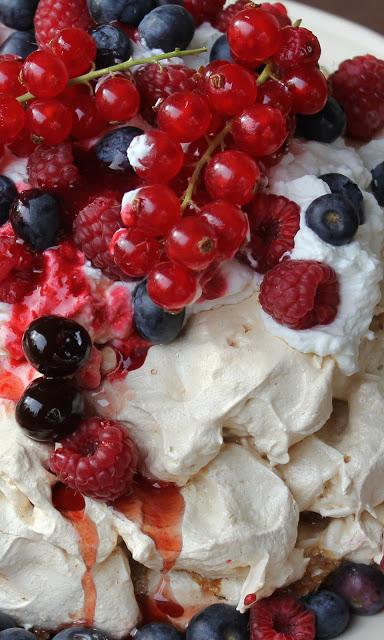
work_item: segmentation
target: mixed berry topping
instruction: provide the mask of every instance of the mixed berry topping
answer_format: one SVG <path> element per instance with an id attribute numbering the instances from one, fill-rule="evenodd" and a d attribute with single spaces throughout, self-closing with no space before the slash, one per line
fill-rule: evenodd
<path id="1" fill-rule="evenodd" d="M 178 313 L 170 313 L 166 311 L 161 307 L 155 304 L 149 296 L 147 290 L 146 283 L 142 282 L 135 290 L 133 301 L 134 315 L 134 325 L 139 335 L 153 344 L 166 344 L 175 340 L 180 333 L 183 327 L 185 319 L 185 309 Z"/>
<path id="2" fill-rule="evenodd" d="M 379 205 L 384 206 L 384 160 L 372 170 L 372 191 L 375 196 L 377 201 Z"/>
<path id="3" fill-rule="evenodd" d="M 220 640 L 223 638 L 230 638 L 234 640 L 249 640 L 248 623 L 247 618 L 241 614 L 233 607 L 227 604 L 215 604 L 206 608 L 200 613 L 193 617 L 187 630 L 187 640 L 202 640 L 205 638 L 212 640 Z"/>

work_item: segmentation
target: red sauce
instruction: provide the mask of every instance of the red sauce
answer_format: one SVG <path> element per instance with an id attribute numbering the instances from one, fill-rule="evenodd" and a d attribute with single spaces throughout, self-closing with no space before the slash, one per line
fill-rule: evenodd
<path id="1" fill-rule="evenodd" d="M 165 573 L 161 578 L 155 593 L 150 595 L 138 596 L 138 601 L 142 616 L 142 624 L 146 624 L 152 622 L 163 622 L 168 623 L 170 619 L 175 620 L 182 618 L 184 614 L 184 608 L 174 601 L 169 576 Z"/>
<path id="2" fill-rule="evenodd" d="M 139 525 L 143 533 L 152 538 L 159 553 L 163 559 L 163 571 L 168 572 L 174 565 L 182 548 L 182 523 L 185 505 L 184 500 L 179 488 L 175 484 L 155 483 L 143 479 L 135 485 L 133 493 L 128 496 L 121 498 L 114 503 L 114 508 Z"/>
<path id="3" fill-rule="evenodd" d="M 75 318 L 90 330 L 95 342 L 104 342 L 113 338 L 123 339 L 130 334 L 132 326 L 132 308 L 130 294 L 125 286 L 117 283 L 113 286 L 108 286 L 108 280 L 102 280 L 91 283 L 87 277 L 84 269 L 85 257 L 72 242 L 67 241 L 54 248 L 43 252 L 42 272 L 38 275 L 36 288 L 20 302 L 12 305 L 11 318 L 5 330 L 5 344 L 11 358 L 15 361 L 23 360 L 22 337 L 25 330 L 33 319 L 46 315 L 55 314 Z"/>
<path id="4" fill-rule="evenodd" d="M 81 556 L 86 567 L 82 580 L 82 584 L 84 596 L 83 607 L 82 611 L 76 623 L 84 624 L 88 626 L 93 626 L 94 622 L 97 599 L 97 592 L 93 574 L 93 569 L 96 563 L 97 553 L 99 542 L 99 538 L 97 528 L 93 521 L 85 514 L 85 503 L 83 497 L 69 488 L 58 483 L 53 487 L 52 494 L 52 500 L 53 504 L 62 514 L 65 518 L 71 522 L 77 533 L 78 537 Z"/>

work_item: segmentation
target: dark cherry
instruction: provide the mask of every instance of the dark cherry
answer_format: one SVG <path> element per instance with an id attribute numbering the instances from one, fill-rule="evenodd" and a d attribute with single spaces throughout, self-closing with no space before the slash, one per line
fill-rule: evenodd
<path id="1" fill-rule="evenodd" d="M 42 374 L 49 377 L 62 377 L 74 374 L 86 361 L 90 355 L 92 344 L 89 334 L 81 325 L 74 321 L 60 316 L 44 316 L 33 321 L 26 330 L 23 337 L 23 347 L 24 353 L 29 362 Z"/>
<path id="2" fill-rule="evenodd" d="M 16 418 L 18 423 L 26 432 L 29 437 L 35 440 L 44 442 L 60 440 L 74 432 L 82 419 L 84 408 L 84 400 L 80 392 L 72 381 L 67 379 L 56 379 L 38 378 L 30 384 L 24 392 L 16 407 Z"/>

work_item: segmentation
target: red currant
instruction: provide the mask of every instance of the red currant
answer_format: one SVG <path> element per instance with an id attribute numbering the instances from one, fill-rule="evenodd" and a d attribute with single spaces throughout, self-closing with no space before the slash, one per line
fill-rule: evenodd
<path id="1" fill-rule="evenodd" d="M 216 18 L 224 6 L 225 0 L 184 0 L 183 5 L 192 15 L 197 25 L 199 25 L 204 22 L 208 22 L 213 24 Z"/>
<path id="2" fill-rule="evenodd" d="M 96 41 L 86 32 L 80 28 L 63 28 L 59 33 L 55 35 L 50 44 L 50 48 L 52 49 L 56 56 L 62 60 L 68 72 L 69 77 L 72 78 L 79 76 L 89 71 L 96 57 Z"/>
<path id="3" fill-rule="evenodd" d="M 23 65 L 22 61 L 17 59 L 7 60 L 0 60 L 0 93 L 6 93 L 11 95 L 17 97 L 26 92 L 20 81 L 20 75 Z"/>
<path id="4" fill-rule="evenodd" d="M 234 204 L 243 205 L 249 202 L 253 197 L 255 190 L 260 179 L 260 171 L 258 166 L 254 159 L 244 152 L 235 150 L 227 150 L 212 157 L 206 168 L 205 175 L 205 184 L 210 196 L 214 199 L 223 199 Z"/>
<path id="5" fill-rule="evenodd" d="M 281 69 L 285 69 L 296 66 L 300 66 L 304 64 L 314 64 L 318 62 L 321 54 L 321 48 L 318 38 L 312 32 L 305 28 L 299 27 L 293 27 L 289 26 L 280 31 L 280 42 L 278 50 L 273 57 L 273 61 Z"/>
<path id="6" fill-rule="evenodd" d="M 44 100 L 36 100 L 31 103 L 26 113 L 26 124 L 30 133 L 42 139 L 48 144 L 55 145 L 59 144 L 65 140 L 71 132 L 73 119 L 71 109 L 55 99 L 46 99 Z"/>
<path id="7" fill-rule="evenodd" d="M 256 100 L 257 92 L 256 78 L 252 73 L 240 65 L 233 63 L 225 63 L 221 62 L 217 69 L 206 76 L 204 84 L 207 97 L 210 105 L 213 110 L 225 115 L 230 116 L 240 113 L 243 109 L 253 104 Z"/>
<path id="8" fill-rule="evenodd" d="M 326 104 L 328 97 L 328 85 L 325 77 L 317 66 L 307 65 L 288 69 L 283 76 L 283 81 L 288 85 L 293 97 L 293 111 L 305 115 L 312 115 L 319 112 Z"/>
<path id="9" fill-rule="evenodd" d="M 62 102 L 69 107 L 70 107 L 73 115 L 73 123 L 71 135 L 80 140 L 94 137 L 100 134 L 106 126 L 106 122 L 102 117 L 97 108 L 95 98 L 88 85 L 83 84 L 77 85 L 68 85 L 65 91 L 60 97 Z"/>
<path id="10" fill-rule="evenodd" d="M 157 117 L 157 121 L 159 128 L 167 132 L 171 138 L 180 142 L 192 142 L 199 139 L 206 134 L 211 121 L 211 114 L 206 99 L 202 96 L 196 93 L 186 91 L 184 92 L 176 92 L 164 100 L 159 109 Z"/>
<path id="11" fill-rule="evenodd" d="M 280 27 L 279 22 L 275 16 L 268 12 L 258 8 L 248 8 L 238 13 L 231 21 L 228 28 L 227 35 L 230 48 L 233 53 L 241 62 L 257 66 L 261 62 L 268 59 L 275 54 L 279 47 L 279 35 Z"/>
<path id="12" fill-rule="evenodd" d="M 152 129 L 141 135 L 134 138 L 129 147 L 127 152 L 129 161 L 135 172 L 145 181 L 159 183 L 168 182 L 178 174 L 184 162 L 184 155 L 180 144 L 174 141 L 163 131 Z"/>
<path id="13" fill-rule="evenodd" d="M 207 268 L 215 259 L 217 255 L 217 240 L 213 228 L 205 221 L 197 217 L 185 217 L 173 228 L 168 237 L 166 243 L 166 251 L 169 258 L 175 262 L 179 262 L 189 269 L 201 271 Z"/>
<path id="14" fill-rule="evenodd" d="M 161 248 L 159 242 L 153 238 L 147 238 L 144 232 L 138 229 L 119 229 L 113 236 L 110 246 L 110 251 L 117 266 L 127 275 L 134 278 L 143 277 L 158 263 L 161 253 Z"/>
<path id="15" fill-rule="evenodd" d="M 0 93 L 0 144 L 4 144 L 10 142 L 15 139 L 24 127 L 25 119 L 25 113 L 21 104 L 17 101 L 15 97 L 8 94 Z"/>
<path id="16" fill-rule="evenodd" d="M 16 156 L 24 158 L 30 156 L 35 149 L 36 148 L 36 144 L 31 137 L 30 133 L 24 128 L 19 135 L 7 146 L 12 152 Z"/>
<path id="17" fill-rule="evenodd" d="M 281 111 L 272 107 L 257 104 L 246 110 L 233 121 L 232 132 L 235 142 L 240 148 L 257 157 L 261 157 L 269 155 L 275 152 L 283 144 L 286 139 L 288 134 L 286 120 Z"/>
<path id="18" fill-rule="evenodd" d="M 24 62 L 22 73 L 22 80 L 27 89 L 35 96 L 39 98 L 48 98 L 57 96 L 64 91 L 68 81 L 68 72 L 62 60 L 49 50 L 38 50 L 31 53 Z"/>
<path id="19" fill-rule="evenodd" d="M 121 217 L 124 224 L 128 227 L 134 226 L 142 230 L 149 236 L 165 236 L 170 230 L 178 221 L 181 215 L 181 209 L 180 202 L 176 194 L 167 185 L 148 185 L 125 194 L 122 203 Z"/>
<path id="20" fill-rule="evenodd" d="M 149 274 L 147 282 L 147 291 L 153 302 L 170 311 L 177 311 L 192 303 L 197 297 L 199 290 L 198 280 L 195 274 L 179 263 L 167 262 L 162 262 L 155 267 Z"/>
<path id="21" fill-rule="evenodd" d="M 286 115 L 292 110 L 293 101 L 293 97 L 289 88 L 289 87 L 279 80 L 270 78 L 258 88 L 258 94 L 257 101 L 262 104 L 276 108 Z"/>
<path id="22" fill-rule="evenodd" d="M 100 83 L 96 91 L 96 104 L 100 113 L 105 120 L 111 122 L 126 122 L 135 116 L 138 112 L 140 105 L 140 95 L 134 83 L 128 77 L 121 75 L 114 75 L 108 77 Z"/>
<path id="23" fill-rule="evenodd" d="M 215 201 L 202 206 L 200 216 L 214 229 L 218 243 L 218 257 L 223 260 L 233 258 L 244 242 L 249 231 L 249 225 L 247 216 L 240 208 L 226 201 Z"/>

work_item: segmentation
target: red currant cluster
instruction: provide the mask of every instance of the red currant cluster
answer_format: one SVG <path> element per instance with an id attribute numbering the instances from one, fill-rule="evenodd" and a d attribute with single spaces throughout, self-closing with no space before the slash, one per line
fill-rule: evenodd
<path id="1" fill-rule="evenodd" d="M 52 145 L 62 144 L 69 136 L 79 139 L 86 139 L 98 135 L 110 122 L 119 123 L 127 122 L 138 113 L 140 105 L 140 94 L 133 80 L 124 72 L 134 65 L 136 61 L 128 61 L 110 68 L 94 71 L 94 64 L 97 52 L 95 40 L 84 30 L 70 26 L 58 32 L 46 48 L 34 51 L 24 61 L 16 55 L 0 55 L 0 144 L 13 143 L 24 134 Z M 186 54 L 190 52 L 172 52 L 161 56 L 153 56 L 148 61 Z M 91 82 L 99 79 L 98 85 Z M 28 104 L 26 110 L 22 103 Z"/>
<path id="2" fill-rule="evenodd" d="M 273 164 L 284 152 L 288 136 L 293 133 L 295 113 L 314 114 L 324 107 L 328 96 L 327 83 L 318 66 L 320 47 L 318 40 L 311 32 L 299 26 L 282 26 L 274 14 L 252 5 L 235 14 L 229 22 L 227 36 L 234 61 L 216 60 L 197 72 L 194 89 L 174 92 L 163 99 L 155 109 L 157 127 L 133 139 L 128 151 L 130 164 L 145 185 L 125 195 L 121 216 L 125 227 L 116 232 L 111 243 L 110 250 L 117 265 L 129 277 L 140 278 L 147 277 L 147 289 L 153 301 L 168 310 L 175 311 L 195 301 L 200 295 L 202 283 L 207 281 L 207 274 L 213 276 L 222 261 L 233 258 L 244 245 L 249 235 L 248 217 L 241 208 L 250 203 L 261 186 L 263 165 Z M 262 66 L 258 74 L 253 70 Z"/>

